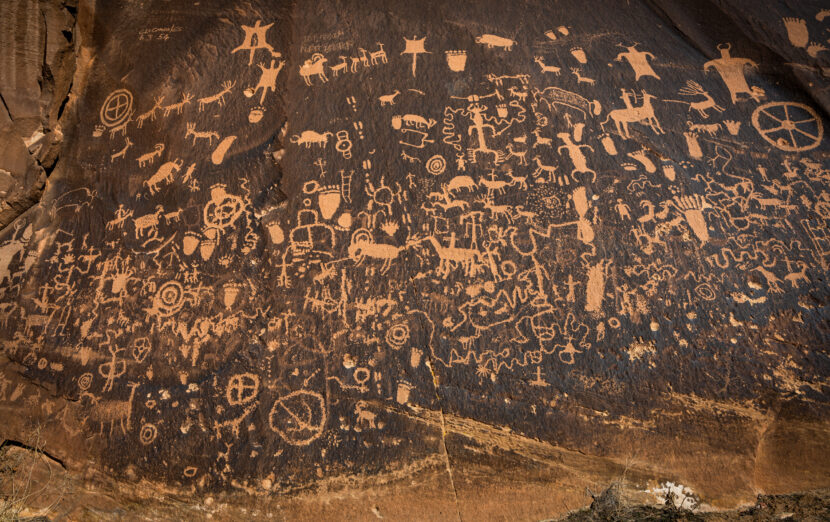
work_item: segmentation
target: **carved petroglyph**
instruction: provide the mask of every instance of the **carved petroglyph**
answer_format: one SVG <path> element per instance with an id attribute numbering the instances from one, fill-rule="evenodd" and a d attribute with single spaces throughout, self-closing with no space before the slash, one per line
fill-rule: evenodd
<path id="1" fill-rule="evenodd" d="M 491 34 L 485 34 L 475 38 L 476 43 L 479 43 L 491 49 L 496 48 L 500 48 L 510 52 L 516 43 L 514 40 L 507 38 Z"/>
<path id="2" fill-rule="evenodd" d="M 154 147 L 153 151 L 140 155 L 137 159 L 139 167 L 143 167 L 148 164 L 152 164 L 156 157 L 160 158 L 166 146 L 162 143 L 157 143 Z"/>
<path id="3" fill-rule="evenodd" d="M 622 98 L 627 108 L 611 110 L 607 118 L 603 121 L 601 125 L 605 125 L 609 120 L 613 121 L 619 134 L 625 138 L 630 138 L 629 124 L 636 123 L 649 126 L 655 133 L 660 134 L 664 132 L 660 126 L 660 124 L 655 115 L 653 104 L 656 97 L 643 90 L 639 97 L 634 92 L 629 92 L 624 89 L 622 91 Z M 641 99 L 641 106 L 635 106 L 632 103 L 639 98 Z"/>
<path id="4" fill-rule="evenodd" d="M 211 104 L 216 103 L 219 107 L 223 107 L 225 103 L 224 98 L 231 92 L 237 81 L 226 81 L 222 83 L 222 90 L 215 94 L 206 97 L 200 98 L 197 101 L 199 105 L 199 112 L 203 111 L 205 107 Z M 157 105 L 160 101 L 162 100 L 157 100 Z"/>
<path id="5" fill-rule="evenodd" d="M 269 422 L 271 429 L 277 433 L 289 444 L 299 446 L 307 445 L 320 437 L 326 424 L 327 417 L 326 406 L 322 396 L 316 392 L 305 390 L 300 390 L 288 394 L 281 397 L 274 402 L 269 415 Z"/>
<path id="6" fill-rule="evenodd" d="M 721 55 L 719 58 L 709 61 L 704 64 L 704 72 L 713 68 L 718 72 L 730 93 L 733 104 L 738 102 L 738 95 L 746 95 L 757 102 L 766 95 L 760 87 L 750 87 L 746 81 L 745 70 L 747 67 L 752 68 L 758 67 L 756 63 L 749 59 L 731 57 L 731 43 L 718 45 L 718 49 Z"/>
<path id="7" fill-rule="evenodd" d="M 411 39 L 404 38 L 405 42 L 405 49 L 400 54 L 410 54 L 412 57 L 412 69 L 411 67 L 412 76 L 415 77 L 417 68 L 417 59 L 420 54 L 427 54 L 431 52 L 425 50 L 425 41 L 426 37 L 420 38 L 414 37 Z"/>
<path id="8" fill-rule="evenodd" d="M 793 152 L 813 149 L 819 145 L 823 136 L 823 125 L 822 120 L 812 108 L 804 104 L 788 102 L 773 102 L 758 107 L 752 114 L 752 123 L 763 139 L 781 150 Z"/>
<path id="9" fill-rule="evenodd" d="M 267 41 L 267 31 L 275 24 L 271 23 L 263 26 L 261 20 L 257 20 L 253 26 L 242 25 L 241 27 L 244 33 L 243 42 L 238 46 L 230 51 L 233 54 L 240 51 L 249 51 L 249 57 L 248 66 L 252 65 L 256 51 L 261 49 L 268 52 L 272 57 L 275 53 L 273 47 Z M 278 58 L 279 53 L 276 53 Z"/>
<path id="10" fill-rule="evenodd" d="M 301 484 L 362 462 L 361 452 L 382 444 L 406 455 L 414 442 L 398 438 L 414 416 L 456 399 L 444 391 L 462 378 L 464 395 L 488 414 L 551 415 L 558 402 L 618 389 L 618 371 L 653 377 L 678 360 L 727 360 L 727 372 L 744 363 L 738 346 L 775 314 L 822 340 L 819 304 L 830 261 L 830 180 L 820 107 L 748 73 L 757 63 L 730 55 L 730 44 L 719 46 L 714 60 L 682 64 L 687 54 L 656 39 L 615 31 L 594 34 L 546 22 L 544 31 L 510 21 L 484 23 L 473 15 L 458 38 L 423 26 L 392 23 L 374 31 L 322 15 L 312 31 L 305 19 L 262 21 L 231 8 L 218 25 L 225 36 L 201 43 L 218 59 L 153 82 L 136 71 L 114 81 L 109 74 L 90 74 L 91 114 L 78 113 L 85 126 L 78 152 L 52 179 L 39 216 L 9 229 L 0 244 L 0 327 L 7 355 L 44 383 L 60 374 L 60 393 L 79 397 L 80 414 L 62 413 L 67 431 L 129 448 L 140 458 L 166 458 L 196 443 L 200 454 L 170 465 L 187 487 L 248 487 L 249 461 L 272 475 L 267 480 Z M 813 20 L 794 17 L 775 22 L 799 56 L 809 52 Z M 0 398 L 38 402 L 0 380 Z M 765 374 L 749 384 L 747 390 L 771 390 L 776 380 Z M 589 380 L 585 368 L 607 370 L 607 382 Z M 299 38 L 302 44 L 283 55 L 273 47 Z M 491 409 L 503 389 L 517 396 Z M 118 453 L 112 462 L 126 463 L 132 456 Z M 752 352 L 774 359 L 768 347 Z"/>
<path id="11" fill-rule="evenodd" d="M 677 100 L 664 100 L 668 102 L 689 104 L 689 111 L 695 110 L 703 118 L 708 118 L 707 110 L 713 110 L 721 114 L 724 110 L 699 83 L 689 80 L 684 87 L 678 90 L 678 93 L 684 96 L 695 97 L 701 96 L 704 100 L 692 102 Z"/>
<path id="12" fill-rule="evenodd" d="M 645 76 L 650 76 L 659 80 L 661 78 L 654 71 L 649 62 L 655 58 L 653 53 L 641 51 L 637 49 L 637 44 L 630 46 L 623 46 L 626 50 L 618 54 L 614 60 L 618 61 L 626 60 L 634 71 L 635 75 L 635 80 L 639 80 Z"/>
<path id="13" fill-rule="evenodd" d="M 168 105 L 160 107 L 163 109 L 163 115 L 166 117 L 170 115 L 174 110 L 177 114 L 181 114 L 184 107 L 190 104 L 194 96 L 189 93 L 184 93 L 182 96 L 181 101 Z"/>
<path id="14" fill-rule="evenodd" d="M 196 131 L 196 123 L 187 123 L 187 129 L 185 134 L 185 138 L 192 137 L 194 147 L 196 144 L 196 139 L 203 139 L 207 140 L 211 146 L 213 139 L 219 139 L 219 134 L 213 131 Z"/>
<path id="15" fill-rule="evenodd" d="M 182 159 L 178 159 L 162 164 L 159 168 L 150 178 L 144 181 L 144 184 L 148 189 L 151 195 L 157 193 L 161 184 L 167 184 L 172 183 L 175 174 L 179 172 L 182 166 Z"/>

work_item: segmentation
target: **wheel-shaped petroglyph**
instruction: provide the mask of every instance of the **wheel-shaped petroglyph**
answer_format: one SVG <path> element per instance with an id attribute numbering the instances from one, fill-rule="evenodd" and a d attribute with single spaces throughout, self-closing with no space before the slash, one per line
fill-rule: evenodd
<path id="1" fill-rule="evenodd" d="M 772 102 L 758 107 L 752 114 L 752 124 L 765 140 L 779 149 L 790 152 L 803 151 L 815 148 L 820 144 L 823 136 L 823 125 L 820 116 L 810 107 L 801 103 L 789 102 Z"/>
<path id="2" fill-rule="evenodd" d="M 204 206 L 204 222 L 207 227 L 223 231 L 232 225 L 239 218 L 243 211 L 245 205 L 241 197 L 226 193 L 224 185 L 217 185 L 212 188 L 211 193 L 211 200 Z"/>
<path id="3" fill-rule="evenodd" d="M 102 123 L 108 127 L 114 127 L 123 123 L 130 115 L 132 111 L 133 99 L 131 92 L 125 89 L 120 89 L 111 93 L 105 101 L 100 110 L 100 118 Z"/>
<path id="4" fill-rule="evenodd" d="M 249 403 L 255 399 L 259 390 L 259 377 L 251 373 L 243 373 L 231 377 L 226 390 L 226 399 L 230 405 L 241 405 Z"/>
<path id="5" fill-rule="evenodd" d="M 326 411 L 324 399 L 319 393 L 305 390 L 299 390 L 284 396 L 275 401 L 269 416 L 270 428 L 280 435 L 287 443 L 300 446 L 308 444 L 320 437 L 324 429 L 326 421 Z"/>

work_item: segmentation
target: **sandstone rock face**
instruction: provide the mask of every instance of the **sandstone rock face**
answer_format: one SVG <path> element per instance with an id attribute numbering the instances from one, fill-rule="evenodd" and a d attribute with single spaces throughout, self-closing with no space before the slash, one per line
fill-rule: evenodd
<path id="1" fill-rule="evenodd" d="M 231 516 L 306 518 L 542 518 L 590 504 L 587 494 L 618 480 L 634 499 L 655 501 L 676 489 L 700 507 L 725 509 L 751 502 L 758 493 L 784 493 L 830 486 L 828 375 L 830 169 L 827 136 L 830 13 L 817 2 L 706 1 L 555 2 L 247 1 L 50 3 L 18 1 L 1 23 L 0 187 L 6 226 L 0 239 L 0 437 L 26 447 L 34 429 L 40 446 L 72 476 L 71 490 L 51 512 L 78 517 L 91 505 L 110 516 L 123 516 L 121 504 L 146 505 L 144 516 L 179 518 L 215 510 Z"/>
<path id="2" fill-rule="evenodd" d="M 8 3 L 0 21 L 0 84 L 0 182 L 0 225 L 5 226 L 39 201 L 47 175 L 53 169 L 63 134 L 57 124 L 66 103 L 74 70 L 75 61 L 73 28 L 77 9 L 75 1 L 55 2 L 40 0 L 26 0 Z"/>

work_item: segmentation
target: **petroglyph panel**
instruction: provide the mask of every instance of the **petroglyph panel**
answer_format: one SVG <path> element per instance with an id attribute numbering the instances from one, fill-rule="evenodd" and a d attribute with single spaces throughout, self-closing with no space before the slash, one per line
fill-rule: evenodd
<path id="1" fill-rule="evenodd" d="M 0 372 L 0 411 L 34 412 L 67 438 L 89 439 L 94 456 L 118 478 L 143 478 L 194 491 L 292 491 L 337 476 L 379 473 L 436 456 L 452 478 L 453 453 L 488 426 L 504 427 L 522 438 L 597 456 L 659 461 L 648 447 L 664 448 L 682 432 L 694 447 L 746 456 L 758 444 L 756 424 L 784 408 L 826 427 L 830 234 L 830 149 L 825 135 L 829 15 L 806 4 L 764 13 L 780 57 L 723 19 L 688 41 L 666 25 L 680 9 L 651 10 L 642 2 L 604 2 L 608 14 L 592 19 L 579 2 L 470 3 L 324 2 L 311 6 L 264 2 L 201 1 L 195 7 L 153 1 L 154 14 L 98 3 L 90 60 L 81 90 L 68 109 L 67 145 L 41 203 L 5 229 L 0 247 L 0 323 L 6 356 L 32 381 L 47 383 L 77 406 L 59 412 L 15 389 Z M 703 403 L 741 407 L 734 429 L 688 415 Z M 711 491 L 733 500 L 777 482 L 771 475 Z M 683 460 L 644 478 L 687 473 L 693 463 Z M 756 4 L 734 3 L 736 17 Z M 714 406 L 699 418 L 726 416 Z"/>

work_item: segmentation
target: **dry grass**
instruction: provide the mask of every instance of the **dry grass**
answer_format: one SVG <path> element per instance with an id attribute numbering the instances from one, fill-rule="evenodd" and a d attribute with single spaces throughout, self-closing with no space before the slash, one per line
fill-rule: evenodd
<path id="1" fill-rule="evenodd" d="M 40 427 L 34 427 L 23 442 L 4 440 L 0 445 L 0 522 L 18 520 L 22 516 L 46 516 L 54 511 L 64 497 L 67 489 L 68 476 L 62 465 L 44 453 Z"/>

